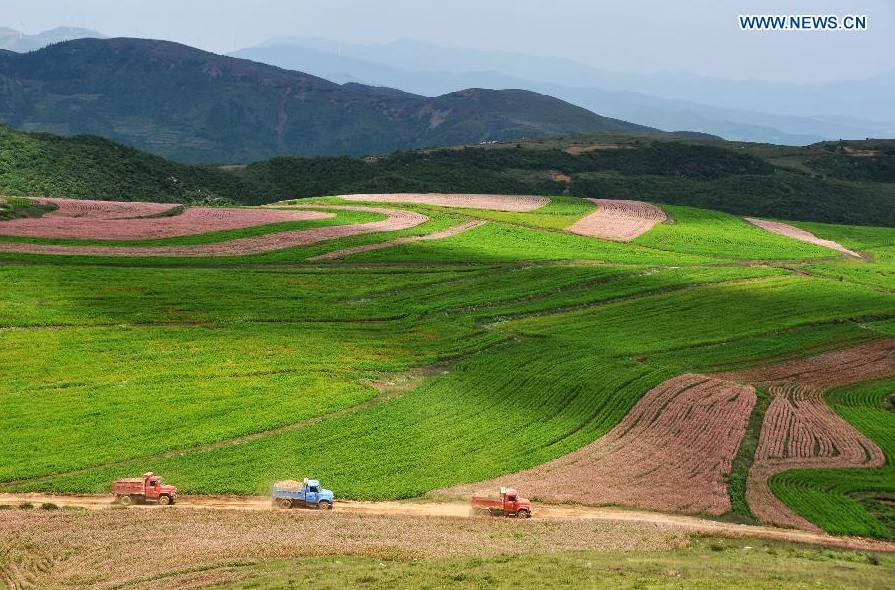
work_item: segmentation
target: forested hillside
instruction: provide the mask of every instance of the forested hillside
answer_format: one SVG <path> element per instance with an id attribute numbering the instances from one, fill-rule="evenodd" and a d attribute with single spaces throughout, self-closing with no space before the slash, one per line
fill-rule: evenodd
<path id="1" fill-rule="evenodd" d="M 837 142 L 799 148 L 676 137 L 658 138 L 612 134 L 531 140 L 491 145 L 399 152 L 376 158 L 323 157 L 307 158 L 277 158 L 239 167 L 187 166 L 92 136 L 65 137 L 23 133 L 0 126 L 0 190 L 3 194 L 194 203 L 263 204 L 282 199 L 367 192 L 445 192 L 555 195 L 638 199 L 661 203 L 699 206 L 740 214 L 812 221 L 895 226 L 895 141 Z"/>

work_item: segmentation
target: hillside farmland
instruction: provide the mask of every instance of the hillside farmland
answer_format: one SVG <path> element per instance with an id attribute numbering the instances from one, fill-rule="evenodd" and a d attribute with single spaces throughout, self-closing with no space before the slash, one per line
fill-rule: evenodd
<path id="1" fill-rule="evenodd" d="M 360 196 L 278 203 L 263 209 L 230 209 L 214 216 L 199 209 L 129 204 L 125 214 L 113 205 L 60 203 L 42 215 L 3 221 L 0 241 L 0 364 L 14 369 L 0 376 L 0 428 L 9 434 L 0 450 L 0 492 L 103 493 L 113 478 L 152 470 L 177 483 L 183 494 L 264 495 L 274 480 L 313 474 L 345 500 L 394 500 L 419 497 L 438 490 L 537 473 L 517 486 L 538 498 L 705 514 L 887 539 L 895 536 L 885 499 L 895 494 L 884 411 L 895 369 L 884 353 L 895 331 L 894 230 L 796 223 L 819 239 L 833 241 L 860 256 L 764 230 L 728 213 L 663 205 L 644 231 L 624 241 L 577 234 L 569 228 L 615 202 L 577 202 L 569 197 L 524 201 L 442 196 L 435 200 Z M 753 446 L 754 427 L 783 421 L 783 400 L 802 408 L 791 387 L 814 387 L 802 423 L 807 456 L 841 457 L 836 461 L 777 463 L 769 433 Z M 883 352 L 873 371 L 823 385 L 778 371 L 847 349 L 856 366 Z M 852 480 L 839 475 L 853 466 L 858 442 L 871 457 Z M 824 429 L 837 421 L 853 436 L 837 438 Z M 700 481 L 696 496 L 680 485 L 688 473 Z M 779 520 L 771 508 L 780 505 L 799 519 Z M 84 231 L 107 226 L 109 235 L 85 239 Z M 613 485 L 599 484 L 600 474 L 613 474 Z M 770 394 L 771 406 L 755 402 Z"/>

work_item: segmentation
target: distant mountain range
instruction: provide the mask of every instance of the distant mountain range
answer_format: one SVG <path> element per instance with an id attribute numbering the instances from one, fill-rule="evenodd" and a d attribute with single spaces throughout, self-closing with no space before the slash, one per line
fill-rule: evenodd
<path id="1" fill-rule="evenodd" d="M 31 35 L 10 28 L 0 27 L 0 48 L 21 53 L 38 50 L 50 44 L 84 38 L 107 38 L 100 33 L 89 29 L 68 27 L 60 27 L 37 34 Z"/>
<path id="2" fill-rule="evenodd" d="M 374 85 L 384 85 L 424 95 L 436 95 L 471 86 L 487 88 L 520 88 L 551 95 L 602 114 L 667 130 L 687 129 L 719 135 L 728 139 L 801 145 L 827 139 L 895 136 L 895 69 L 867 80 L 821 84 L 783 84 L 759 81 L 728 81 L 677 73 L 633 74 L 598 69 L 571 60 L 498 51 L 483 51 L 440 46 L 423 42 L 406 40 L 377 44 L 363 45 L 316 38 L 274 38 L 258 47 L 240 50 L 231 55 L 288 68 L 296 68 L 338 82 L 354 81 Z"/>
<path id="3" fill-rule="evenodd" d="M 214 54 L 171 42 L 136 39 L 82 39 L 56 44 L 27 54 L 0 52 L 0 121 L 18 129 L 47 131 L 63 135 L 96 134 L 176 160 L 188 162 L 248 162 L 283 155 L 368 155 L 421 147 L 505 140 L 529 136 L 603 132 L 662 133 L 655 129 L 605 117 L 551 97 L 529 91 L 468 89 L 430 98 L 391 89 L 352 84 L 341 85 L 304 73 Z"/>

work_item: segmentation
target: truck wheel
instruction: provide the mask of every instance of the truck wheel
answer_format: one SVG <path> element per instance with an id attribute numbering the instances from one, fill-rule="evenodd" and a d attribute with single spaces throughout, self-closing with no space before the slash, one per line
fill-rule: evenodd
<path id="1" fill-rule="evenodd" d="M 293 501 L 291 499 L 285 498 L 280 501 L 280 506 L 285 509 L 291 509 L 293 505 Z"/>
<path id="2" fill-rule="evenodd" d="M 158 498 L 157 503 L 162 506 L 166 506 L 170 504 L 170 497 L 162 495 Z"/>
<path id="3" fill-rule="evenodd" d="M 133 502 L 133 498 L 128 495 L 124 495 L 120 497 L 120 503 L 125 506 L 130 506 Z"/>
<path id="4" fill-rule="evenodd" d="M 529 510 L 521 509 L 516 512 L 516 517 L 520 519 L 526 519 L 531 517 Z"/>
<path id="5" fill-rule="evenodd" d="M 332 508 L 332 503 L 327 501 L 321 501 L 318 505 L 319 509 L 324 510 L 331 510 Z"/>

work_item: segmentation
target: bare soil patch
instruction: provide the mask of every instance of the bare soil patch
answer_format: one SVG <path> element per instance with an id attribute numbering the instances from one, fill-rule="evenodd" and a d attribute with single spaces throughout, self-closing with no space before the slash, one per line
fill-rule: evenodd
<path id="1" fill-rule="evenodd" d="M 132 240 L 159 239 L 237 229 L 282 222 L 320 219 L 334 217 L 332 213 L 313 211 L 295 211 L 267 209 L 213 208 L 203 207 L 189 208 L 178 214 L 167 216 L 165 214 L 180 206 L 151 203 L 117 203 L 97 201 L 76 201 L 65 199 L 46 199 L 60 208 L 42 217 L 11 220 L 0 222 L 0 234 L 9 236 L 64 239 L 111 240 Z"/>
<path id="2" fill-rule="evenodd" d="M 655 225 L 666 220 L 667 216 L 663 210 L 656 206 L 645 202 L 626 200 L 598 199 L 588 199 L 598 205 L 597 211 L 581 219 L 566 229 L 573 233 L 603 239 L 618 241 L 630 241 L 648 231 Z"/>
<path id="3" fill-rule="evenodd" d="M 647 393 L 612 431 L 582 449 L 526 471 L 492 480 L 445 490 L 443 494 L 449 496 L 465 496 L 483 488 L 506 486 L 514 487 L 536 499 L 551 502 L 573 502 L 589 505 L 625 505 L 664 511 L 688 513 L 723 514 L 731 509 L 726 486 L 732 465 L 756 400 L 755 390 L 751 387 L 700 375 L 687 374 L 665 382 Z"/>
<path id="4" fill-rule="evenodd" d="M 352 210 L 379 213 L 389 216 L 385 220 L 367 223 L 339 225 L 276 233 L 209 244 L 173 246 L 139 247 L 117 246 L 69 246 L 42 244 L 12 243 L 0 243 L 0 252 L 86 256 L 125 256 L 148 257 L 170 256 L 189 257 L 218 256 L 234 256 L 259 253 L 313 244 L 329 240 L 370 233 L 397 231 L 417 226 L 429 220 L 428 216 L 415 212 L 372 207 L 350 206 L 327 206 L 326 209 Z"/>
<path id="5" fill-rule="evenodd" d="M 414 236 L 404 237 L 382 243 L 363 245 L 334 251 L 310 258 L 310 260 L 328 260 L 337 259 L 364 252 L 389 248 L 400 245 L 412 243 L 420 241 L 427 241 L 447 238 L 482 225 L 487 222 L 480 220 L 475 220 L 462 223 L 444 230 L 430 234 L 419 236 Z"/>
<path id="6" fill-rule="evenodd" d="M 592 144 L 590 145 L 576 145 L 570 146 L 564 149 L 564 152 L 573 155 L 578 155 L 598 151 L 625 149 L 634 149 L 633 146 L 629 146 L 618 144 Z"/>
<path id="7" fill-rule="evenodd" d="M 746 221 L 762 229 L 788 237 L 805 242 L 832 249 L 854 257 L 861 258 L 860 254 L 846 248 L 840 244 L 834 241 L 822 239 L 807 231 L 785 223 L 764 220 L 746 217 Z"/>
<path id="8" fill-rule="evenodd" d="M 96 219 L 131 219 L 155 216 L 166 212 L 181 206 L 177 204 L 145 202 L 126 202 L 43 197 L 31 199 L 40 202 L 56 205 L 58 209 L 47 216 L 53 216 Z"/>
<path id="9" fill-rule="evenodd" d="M 549 202 L 549 198 L 540 196 L 491 195 L 477 194 L 416 194 L 405 193 L 401 194 L 361 194 L 341 196 L 348 201 L 395 203 L 413 203 L 447 207 L 489 210 L 512 212 L 529 212 L 544 206 Z"/>
<path id="10" fill-rule="evenodd" d="M 565 183 L 567 184 L 572 182 L 572 177 L 566 174 L 562 173 L 558 171 L 549 171 L 549 174 L 552 181 Z"/>
<path id="11" fill-rule="evenodd" d="M 767 481 L 772 475 L 793 469 L 808 468 L 842 468 L 881 467 L 885 462 L 885 457 L 877 445 L 834 412 L 823 400 L 824 392 L 834 387 L 895 375 L 895 340 L 887 339 L 880 342 L 759 369 L 724 374 L 719 377 L 763 386 L 775 397 L 766 412 L 754 461 L 747 480 L 746 499 L 754 515 L 765 523 L 816 531 L 820 529 L 795 513 L 774 495 Z"/>

